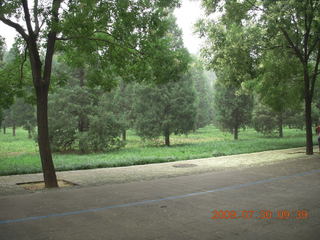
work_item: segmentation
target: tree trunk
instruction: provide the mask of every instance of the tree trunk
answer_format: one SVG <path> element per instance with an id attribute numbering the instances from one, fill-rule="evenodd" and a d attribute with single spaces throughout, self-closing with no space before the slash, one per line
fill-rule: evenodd
<path id="1" fill-rule="evenodd" d="M 238 126 L 235 126 L 234 130 L 233 134 L 234 132 L 234 140 L 238 140 L 238 136 L 239 130 Z"/>
<path id="2" fill-rule="evenodd" d="M 305 96 L 305 113 L 306 131 L 306 154 L 308 155 L 312 155 L 313 153 L 313 143 L 312 126 L 311 109 L 311 99 L 308 94 L 308 96 Z"/>
<path id="3" fill-rule="evenodd" d="M 12 130 L 13 136 L 16 136 L 16 126 L 14 122 L 13 123 Z"/>
<path id="4" fill-rule="evenodd" d="M 169 147 L 170 145 L 170 134 L 168 130 L 165 130 L 164 134 L 165 140 L 165 145 Z"/>
<path id="5" fill-rule="evenodd" d="M 279 119 L 278 123 L 278 127 L 279 137 L 282 138 L 283 138 L 283 122 L 282 113 L 280 113 L 279 116 L 278 121 Z"/>
<path id="6" fill-rule="evenodd" d="M 122 132 L 122 139 L 125 143 L 126 139 L 126 129 L 123 129 Z"/>
<path id="7" fill-rule="evenodd" d="M 3 134 L 6 134 L 6 127 L 4 123 L 3 128 Z"/>
<path id="8" fill-rule="evenodd" d="M 38 136 L 38 141 L 39 149 L 42 165 L 43 175 L 44 177 L 45 187 L 48 188 L 58 187 L 56 175 L 51 152 L 49 140 L 48 125 L 48 105 L 47 107 L 48 99 L 48 90 L 49 86 L 44 84 L 40 86 L 36 86 L 37 106 L 37 114 Z"/>
<path id="9" fill-rule="evenodd" d="M 306 133 L 306 154 L 308 155 L 312 155 L 313 153 L 313 144 L 312 125 L 312 121 L 311 112 L 312 112 L 311 108 L 312 100 L 312 96 L 310 92 L 310 80 L 309 78 L 308 67 L 306 63 L 304 66 L 304 88 L 305 108 L 305 113 Z"/>

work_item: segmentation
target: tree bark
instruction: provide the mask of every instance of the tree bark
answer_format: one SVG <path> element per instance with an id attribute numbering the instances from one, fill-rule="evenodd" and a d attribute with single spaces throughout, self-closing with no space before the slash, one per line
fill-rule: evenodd
<path id="1" fill-rule="evenodd" d="M 16 136 L 16 126 L 14 122 L 13 123 L 12 130 L 13 136 Z"/>
<path id="2" fill-rule="evenodd" d="M 127 137 L 126 136 L 126 131 L 124 128 L 122 131 L 122 139 L 125 143 Z"/>
<path id="3" fill-rule="evenodd" d="M 51 152 L 49 140 L 48 125 L 48 93 L 49 85 L 42 85 L 40 86 L 36 86 L 37 106 L 37 114 L 38 136 L 38 141 L 39 149 L 42 165 L 43 175 L 44 177 L 45 187 L 48 188 L 58 187 L 56 175 Z"/>
<path id="4" fill-rule="evenodd" d="M 234 132 L 234 140 L 238 140 L 239 129 L 238 126 L 235 126 L 234 129 L 233 134 Z"/>
<path id="5" fill-rule="evenodd" d="M 283 138 L 283 122 L 282 113 L 280 113 L 279 116 L 278 121 L 279 119 L 278 123 L 278 127 L 279 137 L 282 138 Z"/>
<path id="6" fill-rule="evenodd" d="M 309 96 L 305 96 L 305 114 L 306 132 L 306 154 L 308 155 L 312 155 L 313 153 L 313 143 L 312 126 L 311 109 L 311 100 Z"/>
<path id="7" fill-rule="evenodd" d="M 169 147 L 170 145 L 170 134 L 168 130 L 165 130 L 164 133 L 165 141 L 165 145 Z"/>
<path id="8" fill-rule="evenodd" d="M 312 112 L 311 108 L 312 100 L 312 93 L 310 93 L 310 80 L 309 75 L 307 62 L 304 66 L 304 89 L 305 109 L 305 113 L 306 133 L 306 154 L 308 155 L 312 155 L 313 153 L 313 144 L 312 125 L 312 115 L 311 117 Z"/>

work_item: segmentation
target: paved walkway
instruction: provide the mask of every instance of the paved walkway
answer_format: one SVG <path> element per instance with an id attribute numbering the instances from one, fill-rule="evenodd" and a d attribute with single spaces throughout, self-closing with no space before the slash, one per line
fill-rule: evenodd
<path id="1" fill-rule="evenodd" d="M 58 179 L 66 180 L 75 184 L 79 187 L 96 186 L 107 184 L 122 183 L 147 180 L 180 176 L 203 173 L 210 172 L 218 172 L 236 168 L 238 169 L 256 166 L 264 166 L 300 158 L 309 159 L 320 158 L 316 148 L 314 149 L 315 153 L 313 156 L 305 156 L 305 148 L 294 148 L 290 149 L 278 150 L 246 154 L 207 158 L 201 159 L 154 164 L 131 166 L 127 167 L 109 168 L 69 171 L 57 172 Z M 21 186 L 16 184 L 43 180 L 42 174 L 26 174 L 24 175 L 0 176 L 0 196 L 15 194 L 31 193 L 31 191 L 26 190 Z"/>
<path id="2" fill-rule="evenodd" d="M 285 150 L 188 161 L 111 169 L 102 169 L 59 173 L 58 177 L 81 184 L 77 187 L 49 190 L 32 193 L 20 189 L 20 195 L 13 187 L 17 181 L 41 180 L 41 174 L 32 175 L 1 177 L 2 190 L 5 186 L 12 186 L 11 195 L 0 196 L 0 239 L 31 240 L 54 239 L 86 240 L 90 239 L 139 240 L 168 240 L 257 239 L 318 240 L 320 235 L 320 155 L 305 156 L 302 149 Z M 237 219 L 212 219 L 215 211 L 236 211 Z M 179 164 L 193 164 L 197 166 L 187 168 Z M 263 216 L 268 211 L 268 218 Z M 285 211 L 286 215 L 278 214 Z M 111 176 L 117 179 L 112 181 Z"/>

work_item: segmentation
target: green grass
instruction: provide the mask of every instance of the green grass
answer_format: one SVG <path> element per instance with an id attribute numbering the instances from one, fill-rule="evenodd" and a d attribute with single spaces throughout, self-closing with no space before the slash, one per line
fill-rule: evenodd
<path id="1" fill-rule="evenodd" d="M 135 135 L 133 131 L 129 131 L 127 138 L 128 140 L 125 148 L 112 152 L 81 155 L 72 153 L 68 154 L 53 154 L 55 166 L 58 171 L 66 170 L 85 169 L 105 167 L 116 167 L 143 164 L 165 162 L 181 160 L 247 153 L 304 146 L 305 144 L 305 135 L 304 131 L 296 129 L 284 129 L 285 138 L 271 137 L 267 137 L 260 134 L 251 129 L 240 132 L 240 140 L 234 141 L 231 134 L 224 133 L 212 126 L 208 126 L 186 136 L 172 136 L 171 140 L 172 146 L 168 147 L 163 146 L 161 142 L 142 142 L 139 137 Z M 27 132 L 22 129 L 17 129 L 16 136 L 12 136 L 10 131 L 8 130 L 6 135 L 0 132 L 0 175 L 5 175 L 31 173 L 41 172 L 40 161 L 37 146 L 34 141 L 27 138 Z"/>

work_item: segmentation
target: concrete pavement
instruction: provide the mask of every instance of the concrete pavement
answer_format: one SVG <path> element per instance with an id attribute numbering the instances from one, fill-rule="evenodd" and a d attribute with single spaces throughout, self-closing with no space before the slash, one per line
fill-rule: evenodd
<path id="1" fill-rule="evenodd" d="M 189 239 L 320 239 L 320 158 L 318 154 L 311 156 L 297 155 L 300 149 L 293 149 L 286 153 L 287 157 L 272 161 L 262 161 L 258 164 L 250 163 L 250 156 L 233 156 L 235 163 L 230 163 L 231 159 L 216 160 L 229 162 L 227 167 L 213 167 L 206 171 L 201 171 L 201 160 L 190 160 L 200 162 L 179 162 L 179 164 L 192 164 L 197 165 L 192 167 L 177 167 L 171 166 L 178 163 L 165 163 L 167 169 L 179 169 L 174 173 L 166 173 L 162 166 L 151 165 L 154 173 L 163 172 L 150 178 L 150 172 L 135 169 L 139 175 L 145 172 L 147 176 L 130 177 L 135 171 L 122 168 L 116 171 L 121 175 L 121 169 L 124 171 L 124 181 L 106 183 L 103 177 L 98 178 L 104 180 L 95 184 L 89 181 L 77 187 L 33 192 L 12 190 L 12 194 L 7 193 L 0 197 L 0 239 Z M 211 219 L 214 210 L 235 211 L 239 219 Z M 277 219 L 277 212 L 287 210 L 291 213 L 289 219 Z M 271 219 L 260 219 L 263 210 L 273 212 Z M 241 217 L 243 212 L 254 211 L 252 217 L 247 219 Z M 299 211 L 303 211 L 309 215 L 304 219 L 296 219 Z M 148 166 L 135 166 L 127 168 L 148 168 Z M 260 160 L 269 154 L 260 153 Z M 202 160 L 204 165 L 211 161 Z M 252 158 L 259 159 L 259 153 Z M 91 179 L 85 173 L 83 178 Z"/>

